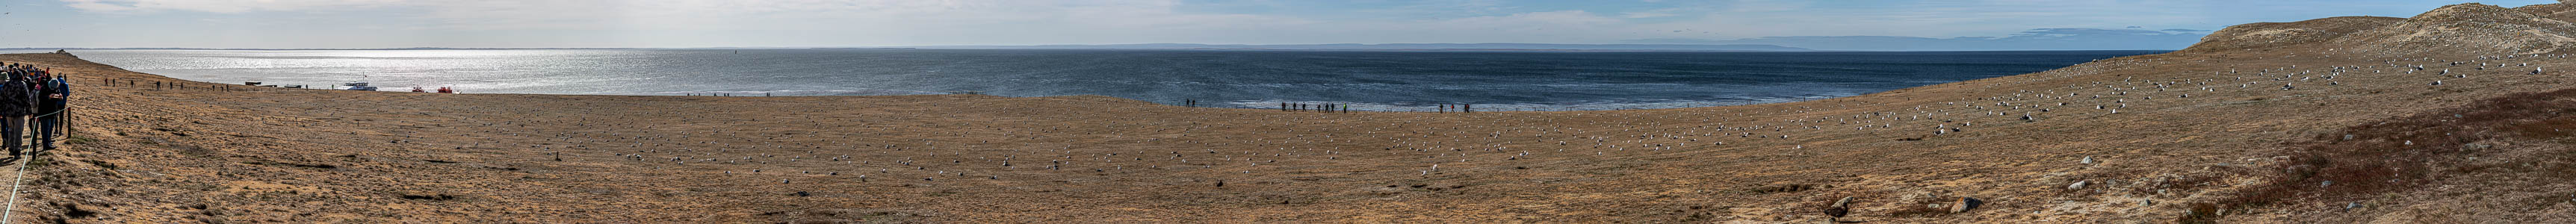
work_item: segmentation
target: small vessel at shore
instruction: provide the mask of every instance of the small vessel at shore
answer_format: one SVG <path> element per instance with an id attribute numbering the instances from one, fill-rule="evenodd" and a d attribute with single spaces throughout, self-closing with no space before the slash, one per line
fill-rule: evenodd
<path id="1" fill-rule="evenodd" d="M 376 91 L 378 87 L 369 86 L 369 83 L 365 82 L 351 82 L 342 84 L 347 87 L 341 90 L 348 90 L 371 91 Z"/>

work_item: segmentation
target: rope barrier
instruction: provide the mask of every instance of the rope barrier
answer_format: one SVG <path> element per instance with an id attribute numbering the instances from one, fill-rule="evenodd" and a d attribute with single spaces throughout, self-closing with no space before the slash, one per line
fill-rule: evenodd
<path id="1" fill-rule="evenodd" d="M 27 166 L 27 162 L 32 161 L 36 151 L 31 147 L 19 162 L 15 171 L 10 192 L 5 209 L 0 209 L 0 224 L 5 224 L 13 222 L 15 202 L 18 198 L 19 192 L 23 184 L 23 176 Z M 67 108 L 43 115 L 34 116 L 29 118 L 37 117 L 52 116 L 60 114 L 69 108 Z"/>
<path id="2" fill-rule="evenodd" d="M 17 166 L 13 180 L 5 211 L 0 211 L 0 224 L 7 224 L 13 221 L 15 202 L 18 198 L 19 192 L 23 182 L 23 176 L 27 166 L 28 161 L 31 161 L 34 153 L 30 152 L 28 158 L 20 160 Z"/>

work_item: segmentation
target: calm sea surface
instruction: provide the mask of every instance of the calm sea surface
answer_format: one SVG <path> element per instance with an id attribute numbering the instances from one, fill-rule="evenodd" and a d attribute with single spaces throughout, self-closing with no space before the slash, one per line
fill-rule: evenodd
<path id="1" fill-rule="evenodd" d="M 407 91 L 412 87 L 453 87 L 467 93 L 674 95 L 714 93 L 755 96 L 942 94 L 965 90 L 1007 96 L 1103 95 L 1172 104 L 1194 98 L 1209 106 L 1266 107 L 1280 102 L 1349 103 L 1366 110 L 1427 110 L 1438 103 L 1470 103 L 1482 110 L 1593 110 L 1684 107 L 1785 102 L 1847 96 L 1941 83 L 2043 71 L 2097 59 L 2158 53 L 2162 51 L 1902 52 L 1339 52 L 1313 51 L 806 49 L 788 50 L 102 50 L 72 51 L 85 59 L 133 70 L 185 79 L 223 83 L 257 82 L 324 86 L 356 81 L 370 82 L 386 91 Z"/>

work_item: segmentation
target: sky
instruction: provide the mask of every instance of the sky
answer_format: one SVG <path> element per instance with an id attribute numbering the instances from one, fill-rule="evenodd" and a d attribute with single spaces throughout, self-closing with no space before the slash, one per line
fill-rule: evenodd
<path id="1" fill-rule="evenodd" d="M 2406 17 L 2456 2 L 2411 0 L 1485 0 L 846 0 L 0 0 L 4 30 L 21 34 L 0 38 L 0 47 L 361 48 L 443 47 L 488 48 L 831 47 L 1176 43 L 1233 44 L 1412 43 L 1754 43 L 1825 49 L 1865 50 L 1937 45 L 1913 50 L 2012 50 L 2019 41 L 2049 41 L 2065 49 L 2179 49 L 2209 31 L 2230 25 L 2358 15 Z M 2551 0 L 2484 1 L 2508 7 L 2555 2 Z"/>

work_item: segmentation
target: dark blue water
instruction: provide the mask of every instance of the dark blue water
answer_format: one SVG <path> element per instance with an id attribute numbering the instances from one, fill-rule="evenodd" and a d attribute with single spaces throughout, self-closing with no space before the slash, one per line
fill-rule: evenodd
<path id="1" fill-rule="evenodd" d="M 304 51 L 134 50 L 74 52 L 85 58 L 138 71 L 211 82 L 327 85 L 350 81 L 368 81 L 389 91 L 404 91 L 412 87 L 454 87 L 469 93 L 603 94 L 673 95 L 711 93 L 742 95 L 861 95 L 938 94 L 964 90 L 1007 96 L 1103 95 L 1165 103 L 1194 99 L 1214 106 L 1265 107 L 1281 102 L 1348 103 L 1370 110 L 1421 110 L 1440 103 L 1469 103 L 1487 110 L 1584 110 L 1681 107 L 1785 102 L 1847 96 L 1932 84 L 2036 72 L 2104 58 L 2157 53 L 2161 51 L 1899 52 L 1345 52 L 1305 51 L 804 49 L 790 50 L 323 50 Z"/>

